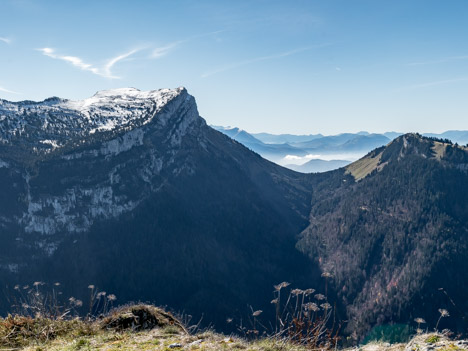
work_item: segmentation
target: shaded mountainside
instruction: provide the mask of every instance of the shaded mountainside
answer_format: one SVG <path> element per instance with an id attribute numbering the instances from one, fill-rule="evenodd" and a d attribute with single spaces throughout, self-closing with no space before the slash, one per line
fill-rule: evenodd
<path id="1" fill-rule="evenodd" d="M 97 106 L 92 100 L 91 109 L 99 117 L 99 107 L 110 114 L 99 121 L 100 125 L 106 125 L 123 112 L 114 110 L 116 100 L 127 106 L 129 100 L 144 98 L 146 109 L 131 109 L 132 117 L 121 129 L 100 129 L 92 133 L 73 133 L 73 148 L 64 142 L 44 150 L 22 140 L 32 140 L 29 123 L 41 123 L 52 110 L 60 115 L 60 106 L 55 105 L 42 108 L 41 102 L 31 109 L 35 115 L 23 118 L 26 123 L 21 129 L 25 139 L 7 140 L 0 144 L 0 183 L 3 196 L 0 200 L 1 245 L 0 250 L 0 278 L 4 287 L 36 281 L 61 282 L 67 293 L 79 297 L 87 294 L 87 286 L 92 283 L 104 290 L 117 294 L 120 302 L 135 300 L 152 301 L 198 316 L 205 315 L 205 320 L 223 329 L 226 318 L 248 310 L 247 303 L 261 308 L 270 301 L 272 286 L 284 279 L 300 284 L 317 280 L 320 272 L 295 248 L 296 236 L 306 226 L 310 203 L 310 180 L 305 176 L 280 167 L 263 159 L 237 142 L 210 128 L 198 114 L 194 98 L 183 89 L 176 89 L 162 106 L 157 91 L 153 103 L 146 95 L 133 91 L 130 97 L 119 91 L 107 91 Z M 77 104 L 78 108 L 67 112 L 66 118 L 86 119 L 90 104 Z M 66 124 L 63 129 L 54 129 L 58 136 L 34 134 L 34 140 L 58 139 L 67 133 Z M 2 311 L 9 307 L 8 302 L 2 297 Z M 11 114 L 2 122 L 14 120 Z"/>
<path id="2" fill-rule="evenodd" d="M 468 149 L 415 134 L 407 134 L 396 139 L 387 146 L 374 150 L 362 159 L 340 170 L 323 175 L 321 183 L 314 188 L 309 226 L 302 234 L 297 246 L 321 266 L 322 270 L 334 274 L 333 283 L 349 317 L 348 332 L 356 331 L 360 335 L 373 326 L 394 321 L 410 321 L 415 317 L 423 316 L 428 322 L 428 327 L 433 328 L 439 315 L 438 308 L 448 308 L 453 316 L 451 327 L 466 333 L 468 304 L 466 289 L 468 282 L 468 201 Z"/>

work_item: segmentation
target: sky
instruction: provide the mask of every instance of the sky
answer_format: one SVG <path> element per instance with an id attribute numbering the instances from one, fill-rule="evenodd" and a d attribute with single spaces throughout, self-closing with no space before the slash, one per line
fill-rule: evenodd
<path id="1" fill-rule="evenodd" d="M 79 0 L 0 0 L 0 98 L 10 100 L 41 100 L 53 96 L 82 100 L 99 90 L 127 87 L 149 90 L 185 86 L 196 99 L 200 113 L 211 125 L 236 126 L 251 132 L 307 134 L 313 133 L 332 134 L 363 131 L 440 132 L 452 129 L 468 129 L 468 1 L 462 0 L 340 0 L 201 0 L 131 1 Z"/>

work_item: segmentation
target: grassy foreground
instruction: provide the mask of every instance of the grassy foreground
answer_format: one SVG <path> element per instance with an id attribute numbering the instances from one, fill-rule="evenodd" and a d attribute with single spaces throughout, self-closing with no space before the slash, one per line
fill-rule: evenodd
<path id="1" fill-rule="evenodd" d="M 193 334 L 188 333 L 183 325 L 170 314 L 153 306 L 139 305 L 122 308 L 115 311 L 106 317 L 92 322 L 88 322 L 77 319 L 62 320 L 37 317 L 11 316 L 0 320 L 0 350 L 46 351 L 103 350 L 109 351 L 116 350 L 153 350 L 157 351 L 170 350 L 227 350 L 292 351 L 312 350 L 306 345 L 298 345 L 285 339 L 266 338 L 250 341 L 237 337 L 218 334 L 210 331 Z M 371 343 L 358 348 L 363 351 L 461 351 L 468 350 L 468 342 L 462 341 L 452 341 L 440 334 L 423 334 L 415 337 L 408 344 L 399 344 Z"/>

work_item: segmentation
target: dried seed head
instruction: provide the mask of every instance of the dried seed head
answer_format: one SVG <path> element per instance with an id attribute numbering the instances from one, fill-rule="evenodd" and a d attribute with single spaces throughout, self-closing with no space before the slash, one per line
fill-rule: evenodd
<path id="1" fill-rule="evenodd" d="M 107 296 L 107 299 L 110 301 L 115 301 L 117 299 L 116 295 L 112 294 L 111 294 Z"/>
<path id="2" fill-rule="evenodd" d="M 448 317 L 450 316 L 448 311 L 445 309 L 440 309 L 438 310 L 441 315 L 441 317 Z"/>
<path id="3" fill-rule="evenodd" d="M 414 321 L 419 324 L 424 324 L 427 322 L 422 318 L 418 318 L 420 317 L 416 318 L 415 317 Z"/>
<path id="4" fill-rule="evenodd" d="M 276 291 L 280 291 L 281 289 L 286 287 L 290 285 L 291 284 L 287 282 L 283 282 L 279 284 L 274 286 L 274 287 Z"/>
<path id="5" fill-rule="evenodd" d="M 305 296 L 308 296 L 314 293 L 315 291 L 315 289 L 309 288 L 310 289 L 306 289 L 304 292 Z"/>
<path id="6" fill-rule="evenodd" d="M 315 297 L 317 300 L 324 300 L 327 298 L 322 294 L 316 294 Z"/>
<path id="7" fill-rule="evenodd" d="M 326 310 L 331 309 L 332 306 L 328 303 L 324 303 L 320 305 L 322 308 Z"/>
<path id="8" fill-rule="evenodd" d="M 328 272 L 324 272 L 320 275 L 323 277 L 327 278 L 331 278 L 332 276 L 332 274 Z"/>
<path id="9" fill-rule="evenodd" d="M 291 293 L 293 296 L 297 296 L 304 293 L 304 291 L 300 289 L 293 289 L 291 292 Z"/>
<path id="10" fill-rule="evenodd" d="M 320 309 L 316 303 L 308 302 L 310 303 L 305 304 L 304 307 L 306 310 L 315 312 L 319 310 L 320 310 Z"/>
<path id="11" fill-rule="evenodd" d="M 88 289 L 93 289 L 96 287 L 94 285 L 90 285 L 89 284 Z"/>
<path id="12" fill-rule="evenodd" d="M 258 310 L 254 312 L 253 311 L 252 316 L 256 317 L 260 315 L 263 311 L 262 310 Z"/>
<path id="13" fill-rule="evenodd" d="M 269 303 L 273 304 L 277 304 L 278 303 L 278 299 L 277 298 L 270 301 L 272 302 Z"/>

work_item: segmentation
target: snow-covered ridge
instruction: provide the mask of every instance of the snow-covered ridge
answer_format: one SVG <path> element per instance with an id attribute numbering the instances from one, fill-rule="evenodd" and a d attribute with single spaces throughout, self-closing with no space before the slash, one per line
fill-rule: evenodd
<path id="1" fill-rule="evenodd" d="M 187 91 L 181 87 L 174 89 L 164 89 L 149 91 L 143 91 L 133 88 L 127 88 L 108 90 L 98 92 L 93 96 L 84 100 L 74 101 L 53 97 L 40 102 L 27 101 L 11 102 L 4 100 L 0 100 L 0 144 L 8 144 L 17 139 L 26 140 L 42 147 L 55 149 L 63 146 L 66 142 L 75 137 L 85 137 L 100 132 L 126 130 L 149 123 L 165 105 L 176 97 Z"/>

